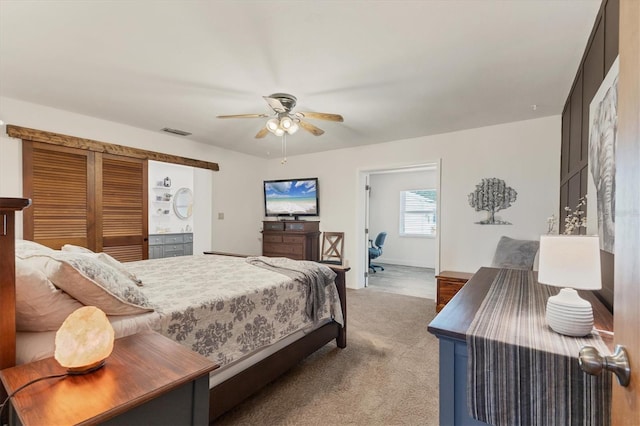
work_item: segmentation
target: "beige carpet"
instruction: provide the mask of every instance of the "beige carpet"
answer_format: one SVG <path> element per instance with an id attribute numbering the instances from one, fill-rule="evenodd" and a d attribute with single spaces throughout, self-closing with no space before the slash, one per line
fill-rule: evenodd
<path id="1" fill-rule="evenodd" d="M 427 299 L 360 289 L 348 291 L 348 324 L 347 349 L 338 349 L 333 342 L 320 349 L 285 375 L 219 419 L 217 425 L 438 425 L 438 340 L 427 331 L 427 326 L 435 314 L 434 301 Z"/>

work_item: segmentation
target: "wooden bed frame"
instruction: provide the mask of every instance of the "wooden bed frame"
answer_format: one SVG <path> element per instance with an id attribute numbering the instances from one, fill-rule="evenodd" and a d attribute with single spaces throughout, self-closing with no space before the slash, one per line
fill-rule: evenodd
<path id="1" fill-rule="evenodd" d="M 241 402 L 249 396 L 277 378 L 306 357 L 334 339 L 339 348 L 346 348 L 346 323 L 347 319 L 345 273 L 350 269 L 339 266 L 330 265 L 337 275 L 336 284 L 341 303 L 345 327 L 335 322 L 328 323 L 223 382 L 210 389 L 209 418 L 211 422 L 221 415 Z M 0 339 L 3 343 L 0 349 L 0 370 L 16 364 L 15 281 L 15 212 L 20 211 L 30 205 L 30 200 L 21 198 L 0 198 L 0 313 Z M 5 396 L 4 389 L 0 387 L 2 400 Z M 215 252 L 207 252 L 211 254 L 231 254 Z"/>

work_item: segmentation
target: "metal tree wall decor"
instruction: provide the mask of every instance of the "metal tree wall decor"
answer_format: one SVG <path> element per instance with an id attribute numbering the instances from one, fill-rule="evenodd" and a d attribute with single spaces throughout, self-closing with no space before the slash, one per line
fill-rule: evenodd
<path id="1" fill-rule="evenodd" d="M 476 211 L 485 211 L 489 212 L 489 217 L 485 220 L 475 223 L 480 224 L 512 224 L 509 222 L 495 219 L 496 212 L 510 207 L 517 197 L 517 191 L 507 185 L 503 180 L 496 178 L 483 178 L 480 183 L 476 185 L 476 190 L 468 195 L 468 201 L 471 207 L 475 208 Z"/>

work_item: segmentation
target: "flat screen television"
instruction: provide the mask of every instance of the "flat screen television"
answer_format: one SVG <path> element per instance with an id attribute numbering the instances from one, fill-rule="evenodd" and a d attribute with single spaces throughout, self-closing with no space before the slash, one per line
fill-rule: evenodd
<path id="1" fill-rule="evenodd" d="M 292 217 L 296 219 L 301 216 L 319 216 L 319 210 L 318 183 L 318 178 L 302 178 L 300 179 L 288 179 L 264 181 L 264 190 L 265 216 L 283 216 Z"/>

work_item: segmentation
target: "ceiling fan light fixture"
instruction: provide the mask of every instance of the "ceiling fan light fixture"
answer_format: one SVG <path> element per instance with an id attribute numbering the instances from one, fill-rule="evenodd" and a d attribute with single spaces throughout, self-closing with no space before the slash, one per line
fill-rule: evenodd
<path id="1" fill-rule="evenodd" d="M 293 120 L 291 126 L 287 129 L 287 133 L 291 135 L 298 131 L 299 129 L 299 125 L 294 121 Z"/>
<path id="2" fill-rule="evenodd" d="M 280 119 L 280 125 L 286 132 L 292 126 L 293 122 L 290 117 L 286 116 L 285 116 Z"/>
<path id="3" fill-rule="evenodd" d="M 278 129 L 279 125 L 279 122 L 277 118 L 273 118 L 269 120 L 268 120 L 266 124 L 267 129 L 272 132 L 274 132 Z"/>
<path id="4" fill-rule="evenodd" d="M 281 136 L 286 132 L 281 128 L 280 127 L 276 129 L 273 133 L 277 136 Z"/>

